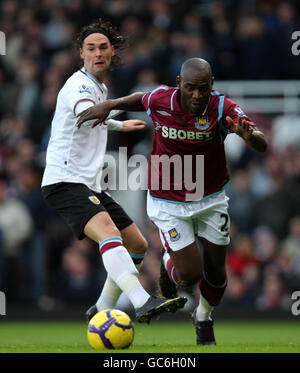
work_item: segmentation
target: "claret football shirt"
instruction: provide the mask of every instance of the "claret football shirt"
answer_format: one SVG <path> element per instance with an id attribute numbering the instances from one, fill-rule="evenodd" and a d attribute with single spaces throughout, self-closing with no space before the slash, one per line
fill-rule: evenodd
<path id="1" fill-rule="evenodd" d="M 178 88 L 161 85 L 143 96 L 142 102 L 148 114 L 152 119 L 154 126 L 154 140 L 150 159 L 148 179 L 149 194 L 154 198 L 175 202 L 191 202 L 189 197 L 193 191 L 192 187 L 199 184 L 199 181 L 203 182 L 203 192 L 200 197 L 195 192 L 192 200 L 196 201 L 221 191 L 225 188 L 229 180 L 229 176 L 224 147 L 224 141 L 227 135 L 232 132 L 225 118 L 229 115 L 236 123 L 240 115 L 254 125 L 254 124 L 243 112 L 238 105 L 224 95 L 212 89 L 207 107 L 201 115 L 191 114 L 184 111 L 180 105 L 180 92 Z M 202 156 L 202 163 L 198 161 L 197 156 Z M 203 172 L 198 172 L 201 165 Z M 197 180 L 200 176 L 202 180 Z"/>

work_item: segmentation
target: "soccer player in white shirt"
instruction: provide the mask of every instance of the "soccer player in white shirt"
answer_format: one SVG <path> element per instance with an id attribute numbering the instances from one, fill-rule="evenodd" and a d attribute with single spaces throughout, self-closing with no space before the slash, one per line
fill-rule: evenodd
<path id="1" fill-rule="evenodd" d="M 109 118 L 98 127 L 92 130 L 90 121 L 79 129 L 76 125 L 76 115 L 86 109 L 107 99 L 107 88 L 103 82 L 106 74 L 119 60 L 116 52 L 123 44 L 124 38 L 111 24 L 100 20 L 83 28 L 77 39 L 83 66 L 68 79 L 58 94 L 56 108 L 51 129 L 51 135 L 47 151 L 46 164 L 42 182 L 42 191 L 45 199 L 67 222 L 76 236 L 80 239 L 88 237 L 98 243 L 104 266 L 107 272 L 107 279 L 99 299 L 87 312 L 88 319 L 102 309 L 114 307 L 122 291 L 127 295 L 135 308 L 137 321 L 149 323 L 152 317 L 163 312 L 173 312 L 185 305 L 186 299 L 178 297 L 170 300 L 153 296 L 147 293 L 138 280 L 138 271 L 134 264 L 133 259 L 141 261 L 147 249 L 147 242 L 136 225 L 125 212 L 108 194 L 101 190 L 101 186 L 97 182 L 106 149 L 108 128 L 127 132 L 144 128 L 145 123 L 138 120 L 117 121 Z M 110 118 L 119 113 L 114 111 Z"/>

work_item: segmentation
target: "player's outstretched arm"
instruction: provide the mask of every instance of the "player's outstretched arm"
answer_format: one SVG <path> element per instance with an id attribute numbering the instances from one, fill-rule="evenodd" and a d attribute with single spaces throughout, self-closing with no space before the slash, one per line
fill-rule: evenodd
<path id="1" fill-rule="evenodd" d="M 91 127 L 93 128 L 98 124 L 104 121 L 108 116 L 111 110 L 136 111 L 146 111 L 142 103 L 142 98 L 144 93 L 140 92 L 136 92 L 128 96 L 122 97 L 117 99 L 109 100 L 103 102 L 89 108 L 78 114 L 77 117 L 79 118 L 76 124 L 78 128 L 85 122 L 90 120 L 97 119 L 96 121 L 92 123 Z"/>
<path id="2" fill-rule="evenodd" d="M 258 152 L 265 152 L 267 149 L 267 141 L 264 134 L 259 130 L 251 125 L 248 121 L 244 119 L 240 116 L 238 117 L 238 121 L 236 124 L 231 117 L 227 116 L 226 119 L 227 123 L 230 125 L 233 132 L 240 136 L 252 149 Z"/>

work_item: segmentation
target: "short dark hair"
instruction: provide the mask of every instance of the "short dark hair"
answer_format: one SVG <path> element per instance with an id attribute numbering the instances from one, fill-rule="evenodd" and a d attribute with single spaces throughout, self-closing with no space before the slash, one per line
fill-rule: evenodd
<path id="1" fill-rule="evenodd" d="M 107 36 L 112 46 L 114 46 L 115 50 L 121 50 L 125 47 L 126 41 L 125 39 L 117 29 L 116 27 L 112 25 L 109 21 L 105 21 L 100 19 L 95 22 L 86 26 L 81 29 L 76 39 L 76 43 L 78 48 L 82 48 L 85 38 L 92 33 L 92 30 L 95 29 L 95 30 L 99 29 L 100 34 L 102 29 L 104 35 Z M 117 53 L 112 57 L 111 70 L 115 67 L 121 65 L 121 58 Z"/>

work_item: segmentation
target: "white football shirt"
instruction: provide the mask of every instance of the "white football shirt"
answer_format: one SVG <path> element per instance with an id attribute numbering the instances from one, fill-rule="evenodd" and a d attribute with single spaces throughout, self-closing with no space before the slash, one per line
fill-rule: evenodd
<path id="1" fill-rule="evenodd" d="M 77 119 L 76 115 L 80 112 L 89 107 L 104 101 L 107 99 L 107 87 L 101 83 L 92 75 L 87 72 L 84 67 L 71 76 L 66 82 L 58 94 L 55 112 L 51 126 L 51 133 L 46 156 L 46 165 L 42 181 L 42 186 L 49 185 L 60 182 L 66 182 L 83 183 L 91 189 L 97 192 L 101 192 L 100 179 L 100 173 L 102 169 L 104 156 L 106 151 L 107 141 L 107 128 L 115 130 L 122 128 L 122 122 L 111 119 L 107 120 L 94 128 L 90 127 L 91 123 L 84 123 L 79 130 L 76 126 Z M 110 118 L 121 113 L 119 111 L 115 111 L 108 116 Z"/>

